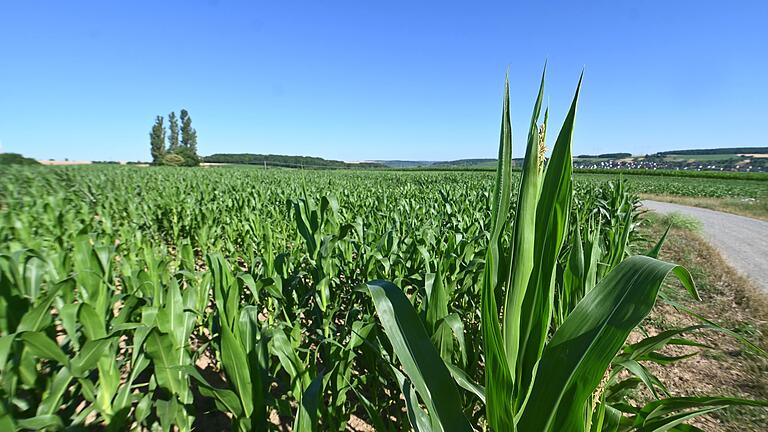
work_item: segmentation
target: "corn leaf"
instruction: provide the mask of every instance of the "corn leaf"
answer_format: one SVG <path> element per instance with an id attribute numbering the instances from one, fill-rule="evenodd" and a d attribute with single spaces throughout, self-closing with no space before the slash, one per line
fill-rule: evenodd
<path id="1" fill-rule="evenodd" d="M 509 106 L 509 87 L 508 80 L 505 84 L 499 152 L 499 159 L 496 177 L 496 184 L 493 197 L 491 235 L 485 257 L 485 266 L 482 279 L 481 302 L 481 327 L 483 339 L 485 360 L 486 413 L 489 424 L 495 430 L 516 431 L 513 413 L 513 391 L 514 387 L 513 376 L 509 368 L 502 332 L 499 321 L 499 311 L 496 298 L 500 290 L 499 281 L 505 281 L 499 246 L 501 235 L 509 210 L 509 197 L 511 190 L 511 169 L 512 135 Z"/>
<path id="2" fill-rule="evenodd" d="M 41 332 L 25 332 L 20 336 L 31 353 L 40 358 L 54 360 L 62 365 L 67 366 L 69 365 L 69 359 L 57 344 L 45 334 Z"/>
<path id="3" fill-rule="evenodd" d="M 526 151 L 519 188 L 515 217 L 513 237 L 513 251 L 511 273 L 507 282 L 507 288 L 503 319 L 503 333 L 505 350 L 510 371 L 514 372 L 516 368 L 520 338 L 520 321 L 522 304 L 533 268 L 535 235 L 536 211 L 541 185 L 541 178 L 543 162 L 539 147 L 540 143 L 537 122 L 540 115 L 544 91 L 545 70 L 542 74 L 540 86 L 534 107 L 529 128 Z"/>
<path id="4" fill-rule="evenodd" d="M 422 400 L 427 406 L 431 417 L 436 420 L 436 424 L 442 431 L 468 431 L 473 430 L 463 413 L 460 394 L 449 372 L 431 341 L 421 321 L 413 307 L 403 292 L 393 284 L 385 281 L 374 281 L 367 284 L 380 321 L 406 374 L 412 382 Z"/>
<path id="5" fill-rule="evenodd" d="M 246 355 L 242 347 L 228 327 L 223 324 L 221 328 L 221 349 L 222 363 L 229 379 L 234 385 L 242 403 L 244 413 L 246 417 L 250 417 L 254 409 L 253 402 L 253 390 L 248 367 L 248 363 Z"/>
<path id="6" fill-rule="evenodd" d="M 584 430 L 584 412 L 593 392 L 602 379 L 611 361 L 633 328 L 649 313 L 655 302 L 659 287 L 667 275 L 672 271 L 690 290 L 695 290 L 689 273 L 682 267 L 643 256 L 635 256 L 627 259 L 606 276 L 596 287 L 585 296 L 555 333 L 543 353 L 537 368 L 545 372 L 537 375 L 519 422 L 520 430 L 553 431 L 566 430 L 578 432 Z"/>
<path id="7" fill-rule="evenodd" d="M 516 391 L 518 404 L 531 385 L 535 368 L 546 342 L 552 315 L 556 263 L 565 237 L 572 197 L 572 169 L 571 144 L 577 104 L 582 80 L 580 79 L 571 106 L 557 139 L 544 175 L 540 197 L 536 210 L 536 225 L 533 268 L 521 309 L 520 342 L 518 354 L 516 374 Z"/>

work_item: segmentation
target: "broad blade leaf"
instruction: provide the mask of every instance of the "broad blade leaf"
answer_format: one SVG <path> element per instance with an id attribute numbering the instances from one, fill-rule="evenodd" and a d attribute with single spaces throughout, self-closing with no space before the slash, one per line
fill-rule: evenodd
<path id="1" fill-rule="evenodd" d="M 367 284 L 379 318 L 399 360 L 423 401 L 429 408 L 429 415 L 436 419 L 442 431 L 472 431 L 471 425 L 463 413 L 460 394 L 449 372 L 431 341 L 422 323 L 413 307 L 401 290 L 391 283 L 384 281 L 374 281 Z"/>
<path id="2" fill-rule="evenodd" d="M 537 375 L 518 425 L 521 430 L 552 431 L 566 430 L 579 432 L 584 430 L 584 412 L 593 392 L 603 378 L 611 361 L 631 331 L 651 310 L 655 302 L 659 287 L 667 275 L 672 272 L 685 284 L 694 290 L 690 274 L 682 267 L 643 256 L 629 257 L 607 275 L 596 287 L 587 294 L 558 329 L 545 349 L 537 368 L 545 372 Z"/>

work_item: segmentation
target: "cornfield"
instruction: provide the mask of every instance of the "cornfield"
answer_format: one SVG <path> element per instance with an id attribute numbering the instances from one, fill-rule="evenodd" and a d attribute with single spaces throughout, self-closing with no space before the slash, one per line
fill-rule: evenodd
<path id="1" fill-rule="evenodd" d="M 543 80 L 527 137 L 526 160 L 522 173 L 511 173 L 511 124 L 505 95 L 498 173 L 428 173 L 106 167 L 15 168 L 4 171 L 0 183 L 0 430 L 265 430 L 330 431 L 356 430 L 691 431 L 688 420 L 730 405 L 766 406 L 766 402 L 724 398 L 673 398 L 642 363 L 677 361 L 658 352 L 668 344 L 700 348 L 685 335 L 715 326 L 704 323 L 626 344 L 627 335 L 651 309 L 666 273 L 674 273 L 693 297 L 697 294 L 686 269 L 654 259 L 662 242 L 650 251 L 637 250 L 638 198 L 623 181 L 599 182 L 593 180 L 572 184 L 571 135 L 575 118 L 576 98 L 547 161 L 543 160 L 547 114 L 540 125 Z M 627 397 L 644 385 L 657 399 L 644 406 L 634 406 Z"/>
<path id="2" fill-rule="evenodd" d="M 750 199 L 765 200 L 768 193 L 765 180 L 751 179 L 745 176 L 741 178 L 720 178 L 712 176 L 692 177 L 678 177 L 671 175 L 651 175 L 633 174 L 626 176 L 635 191 L 642 193 L 696 197 Z M 596 180 L 603 176 L 585 173 L 580 173 L 578 177 L 585 177 L 584 181 Z"/>

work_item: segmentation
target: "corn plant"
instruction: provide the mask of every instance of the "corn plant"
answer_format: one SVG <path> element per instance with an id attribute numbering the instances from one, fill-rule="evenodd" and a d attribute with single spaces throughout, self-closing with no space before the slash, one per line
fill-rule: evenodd
<path id="1" fill-rule="evenodd" d="M 255 170 L 248 167 L 189 169 L 102 166 L 5 168 L 0 179 L 0 430 L 260 430 L 343 431 L 361 426 L 381 431 L 470 429 L 523 430 L 569 429 L 571 420 L 595 430 L 686 429 L 676 423 L 727 405 L 759 403 L 719 398 L 678 399 L 653 374 L 648 363 L 667 364 L 687 357 L 664 355 L 667 345 L 707 351 L 690 334 L 718 330 L 749 344 L 743 336 L 708 321 L 622 345 L 625 334 L 652 304 L 657 281 L 670 268 L 684 276 L 684 271 L 653 260 L 660 244 L 645 257 L 630 257 L 639 251 L 636 181 L 570 174 L 571 112 L 546 164 L 547 118 L 539 97 L 528 134 L 526 161 L 521 172 L 511 170 L 511 125 L 506 98 L 501 136 L 499 176 L 486 172 Z M 646 390 L 654 398 L 646 407 L 629 404 L 631 392 Z"/>
<path id="2" fill-rule="evenodd" d="M 560 287 L 560 299 L 570 299 L 577 286 L 581 296 L 561 314 L 562 322 L 553 321 L 558 261 L 568 229 L 572 192 L 571 140 L 581 80 L 547 164 L 543 160 L 547 113 L 538 127 L 544 82 L 543 76 L 531 119 L 514 220 L 509 219 L 512 184 L 511 167 L 511 131 L 508 83 L 505 87 L 497 173 L 492 202 L 491 226 L 482 281 L 482 326 L 485 386 L 483 391 L 487 426 L 496 431 L 559 431 L 676 430 L 685 420 L 733 404 L 762 405 L 766 403 L 723 398 L 692 400 L 663 398 L 634 413 L 634 420 L 627 424 L 619 410 L 608 405 L 604 381 L 614 385 L 617 374 L 608 371 L 612 363 L 631 370 L 630 356 L 649 351 L 631 346 L 620 361 L 615 358 L 631 331 L 652 310 L 660 286 L 668 274 L 673 273 L 693 297 L 698 298 L 691 276 L 685 268 L 646 256 L 633 256 L 623 260 L 632 210 L 622 203 L 620 230 L 608 238 L 620 247 L 610 248 L 604 276 L 593 286 L 574 283 L 585 275 L 581 245 L 572 246 L 575 264 L 569 264 L 568 275 Z M 478 387 L 461 379 L 453 380 L 451 360 L 441 357 L 426 329 L 404 292 L 391 283 L 379 280 L 367 285 L 382 325 L 409 381 L 404 391 L 412 427 L 417 430 L 473 430 L 462 406 L 458 385 L 465 388 Z"/>

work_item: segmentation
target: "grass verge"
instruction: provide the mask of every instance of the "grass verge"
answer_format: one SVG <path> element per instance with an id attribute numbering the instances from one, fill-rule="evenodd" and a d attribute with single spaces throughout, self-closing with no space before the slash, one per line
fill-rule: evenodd
<path id="1" fill-rule="evenodd" d="M 672 227 L 659 258 L 686 266 L 691 272 L 701 293 L 702 303 L 689 300 L 678 286 L 665 286 L 662 290 L 667 296 L 725 327 L 742 335 L 764 350 L 768 349 L 768 297 L 728 265 L 716 250 L 694 231 L 672 218 L 648 213 L 643 231 L 644 236 L 650 240 L 659 238 L 668 225 Z M 709 394 L 718 394 L 756 399 L 768 399 L 768 359 L 746 348 L 733 337 L 712 331 L 697 334 L 692 338 L 712 348 L 702 350 L 698 355 L 662 368 L 652 364 L 646 366 L 666 384 L 673 396 L 701 396 Z M 763 410 L 733 408 L 717 412 L 698 421 L 695 425 L 706 431 L 764 431 L 768 420 L 768 414 Z M 639 328 L 639 333 L 656 334 L 665 330 L 701 323 L 697 320 L 660 300 L 651 314 Z M 664 352 L 668 355 L 679 355 L 693 352 L 690 348 L 677 347 Z M 640 394 L 637 398 L 649 398 L 650 394 Z"/>
<path id="2" fill-rule="evenodd" d="M 649 194 L 640 194 L 641 199 L 645 199 L 659 201 L 704 208 L 745 216 L 768 221 L 768 200 L 764 199 L 717 198 L 707 197 L 696 197 L 673 195 Z"/>

